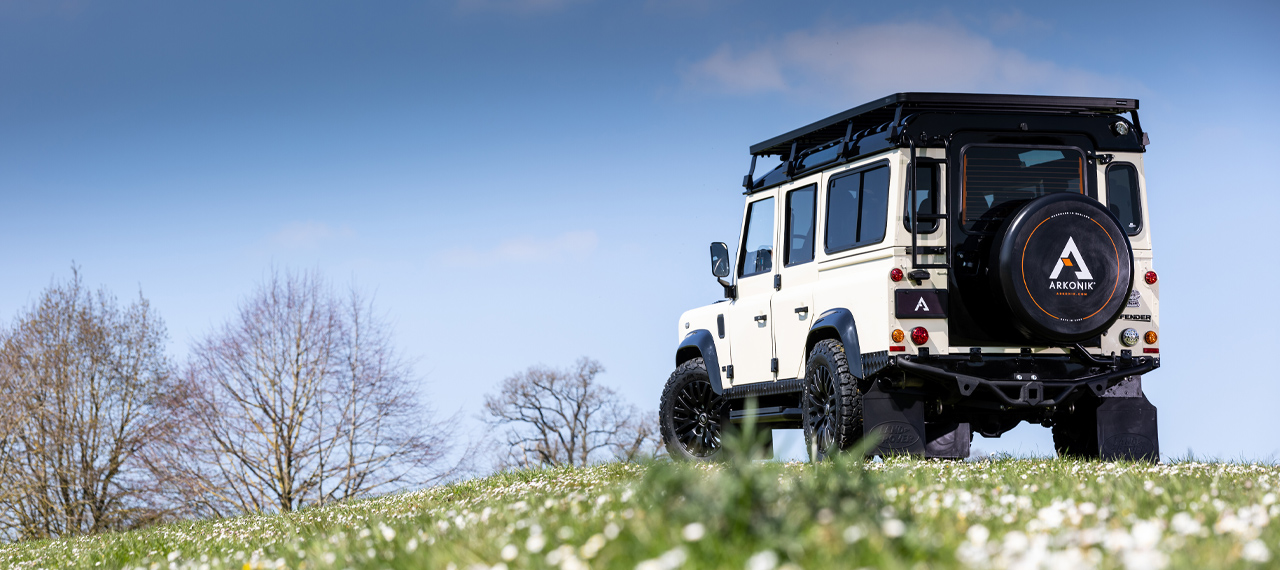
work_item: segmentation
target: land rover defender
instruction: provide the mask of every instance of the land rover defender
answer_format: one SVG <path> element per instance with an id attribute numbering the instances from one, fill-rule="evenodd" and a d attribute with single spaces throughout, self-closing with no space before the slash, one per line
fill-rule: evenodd
<path id="1" fill-rule="evenodd" d="M 1142 158 L 1150 140 L 1140 125 L 1136 99 L 899 92 L 751 146 L 751 167 L 743 181 L 745 207 L 735 256 L 724 243 L 711 244 L 712 273 L 724 288 L 724 300 L 686 312 L 679 318 L 675 370 L 664 387 L 660 405 L 661 433 L 672 457 L 709 461 L 721 455 L 723 434 L 750 417 L 763 428 L 803 428 L 810 459 L 819 460 L 874 434 L 872 453 L 967 458 L 973 433 L 996 438 L 1024 421 L 1051 427 L 1056 450 L 1066 456 L 1159 460 L 1156 410 L 1142 391 L 1142 376 L 1159 367 L 1159 295 Z M 778 166 L 757 176 L 757 160 L 777 156 Z"/>

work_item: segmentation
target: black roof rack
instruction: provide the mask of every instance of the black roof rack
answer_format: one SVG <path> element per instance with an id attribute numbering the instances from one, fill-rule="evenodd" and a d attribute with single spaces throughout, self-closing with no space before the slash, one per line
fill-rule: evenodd
<path id="1" fill-rule="evenodd" d="M 850 132 L 856 133 L 899 121 L 907 112 L 921 110 L 952 111 L 1001 111 L 1079 114 L 1118 114 L 1133 111 L 1136 123 L 1137 99 L 1018 95 L 944 93 L 898 93 L 870 102 L 749 147 L 752 156 L 779 155 L 790 158 L 792 152 L 798 152 L 839 139 Z"/>

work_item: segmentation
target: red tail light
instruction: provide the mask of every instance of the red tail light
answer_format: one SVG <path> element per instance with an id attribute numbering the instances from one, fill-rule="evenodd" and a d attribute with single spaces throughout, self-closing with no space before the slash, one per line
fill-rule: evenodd
<path id="1" fill-rule="evenodd" d="M 893 268 L 889 273 L 890 279 L 894 282 L 899 282 L 903 279 L 904 275 L 901 269 L 897 268 Z"/>
<path id="2" fill-rule="evenodd" d="M 911 339 L 914 344 L 919 345 L 925 344 L 929 338 L 929 332 L 923 327 L 914 327 L 911 332 Z"/>
<path id="3" fill-rule="evenodd" d="M 1144 281 L 1149 285 L 1152 285 L 1156 283 L 1158 279 L 1156 272 L 1152 271 L 1147 271 L 1144 277 Z"/>

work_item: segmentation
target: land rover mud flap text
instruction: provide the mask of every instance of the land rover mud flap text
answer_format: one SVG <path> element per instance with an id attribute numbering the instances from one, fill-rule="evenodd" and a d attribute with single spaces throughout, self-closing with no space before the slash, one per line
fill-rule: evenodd
<path id="1" fill-rule="evenodd" d="M 1120 460 L 1145 460 L 1158 462 L 1160 457 L 1157 427 L 1157 408 L 1149 402 L 1145 396 L 1141 394 L 1135 397 L 1104 398 L 1097 411 L 1097 428 L 1100 458 L 1107 461 Z"/>
<path id="2" fill-rule="evenodd" d="M 863 418 L 865 433 L 870 437 L 876 438 L 878 442 L 875 448 L 868 453 L 884 456 L 908 454 L 922 456 L 925 450 L 925 430 L 923 404 L 916 399 L 903 394 L 889 393 L 880 390 L 877 381 L 863 397 Z"/>

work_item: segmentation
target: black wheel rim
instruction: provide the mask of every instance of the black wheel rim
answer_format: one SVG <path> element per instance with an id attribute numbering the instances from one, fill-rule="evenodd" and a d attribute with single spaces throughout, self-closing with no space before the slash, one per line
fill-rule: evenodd
<path id="1" fill-rule="evenodd" d="M 722 445 L 723 422 L 727 419 L 727 402 L 722 396 L 715 394 L 710 383 L 706 381 L 694 381 L 684 385 L 675 399 L 672 414 L 676 439 L 687 452 L 695 457 L 706 458 L 716 453 Z"/>
<path id="2" fill-rule="evenodd" d="M 811 445 L 815 445 L 820 458 L 831 452 L 836 440 L 836 431 L 838 418 L 839 402 L 834 378 L 826 366 L 818 366 L 811 376 L 811 383 L 807 387 L 804 404 L 810 433 L 812 438 Z"/>

